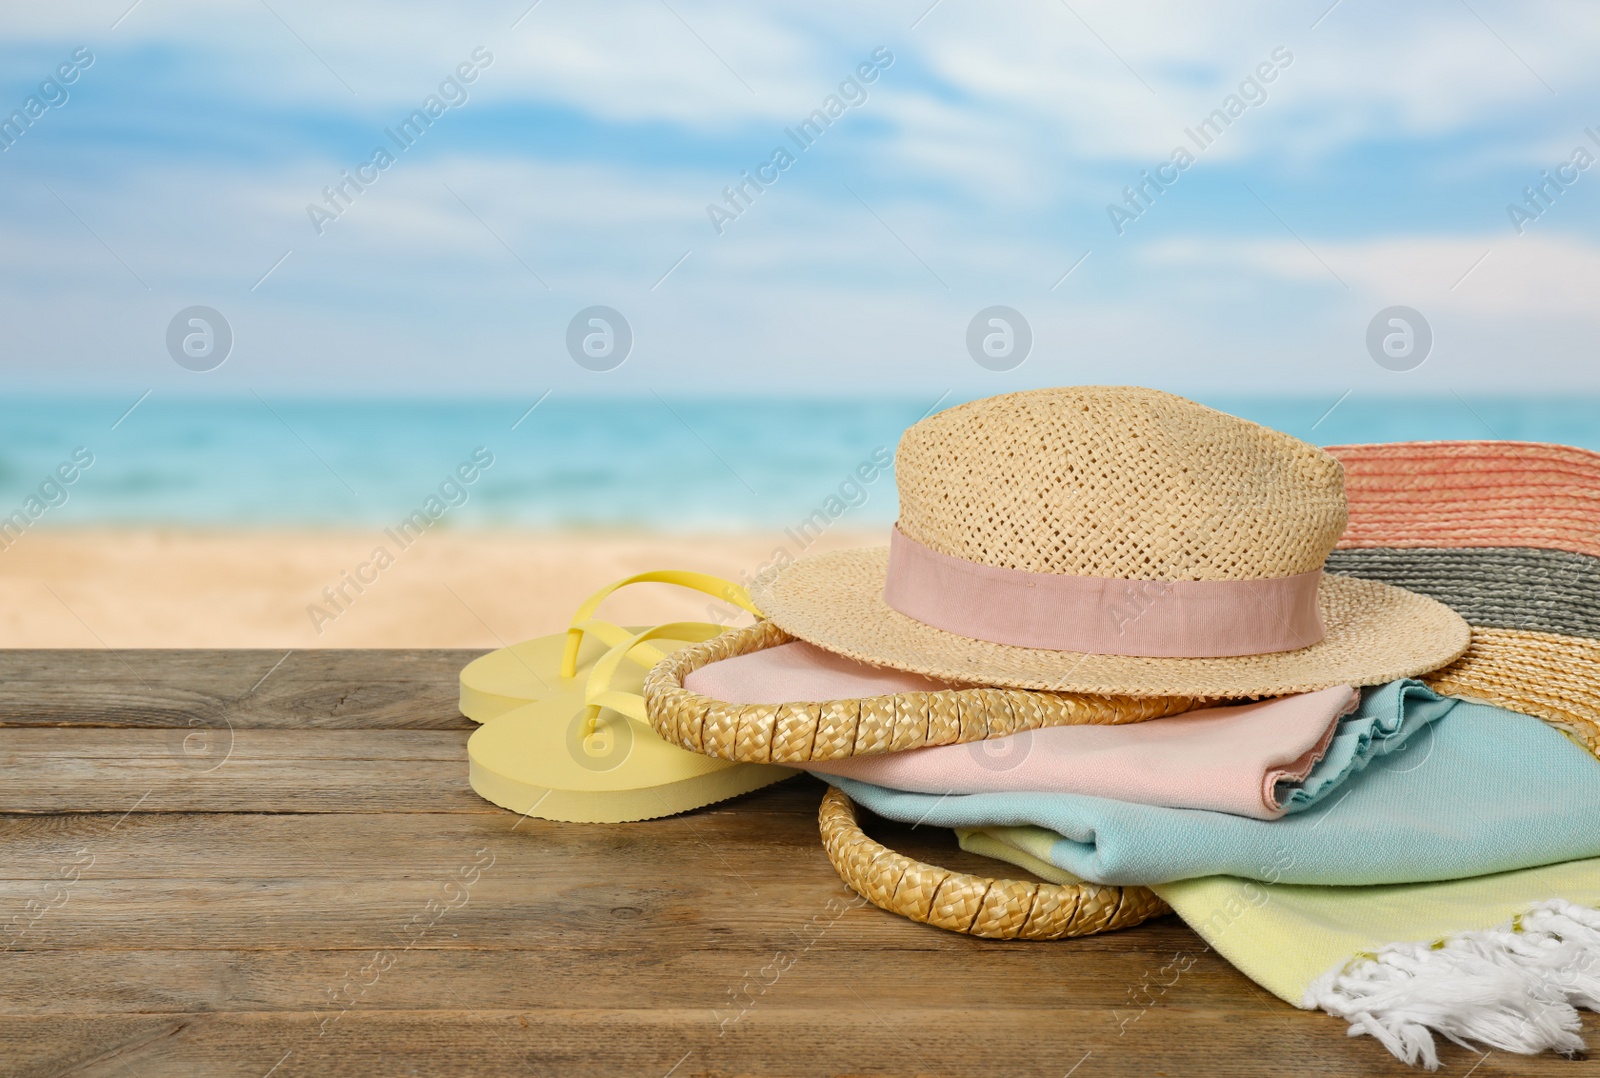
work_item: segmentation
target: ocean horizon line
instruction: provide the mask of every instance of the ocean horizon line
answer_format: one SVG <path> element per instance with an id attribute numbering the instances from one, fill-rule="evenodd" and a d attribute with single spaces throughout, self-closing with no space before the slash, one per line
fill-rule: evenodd
<path id="1" fill-rule="evenodd" d="M 79 395 L 0 397 L 0 517 L 34 506 L 30 519 L 44 526 L 106 525 L 384 527 L 434 503 L 451 527 L 548 530 L 615 529 L 680 533 L 778 529 L 812 517 L 819 507 L 844 507 L 829 518 L 875 528 L 894 519 L 892 454 L 905 427 L 965 399 L 952 394 L 828 397 L 675 394 L 624 398 L 548 394 L 460 399 L 250 395 L 183 398 L 155 393 L 135 398 Z M 1352 391 L 1340 395 L 1284 394 L 1202 398 L 1205 403 L 1317 444 L 1472 439 L 1547 441 L 1600 450 L 1600 407 L 1592 397 L 1537 395 L 1371 397 Z"/>

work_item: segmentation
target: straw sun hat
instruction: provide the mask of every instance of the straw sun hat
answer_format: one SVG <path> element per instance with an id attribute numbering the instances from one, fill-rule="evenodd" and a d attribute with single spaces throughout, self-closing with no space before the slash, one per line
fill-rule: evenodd
<path id="1" fill-rule="evenodd" d="M 980 400 L 936 414 L 906 430 L 895 458 L 901 510 L 888 547 L 820 554 L 768 572 L 754 582 L 750 593 L 766 618 L 789 635 L 851 658 L 959 684 L 1111 695 L 1238 697 L 1298 693 L 1341 684 L 1377 684 L 1438 669 L 1467 650 L 1470 632 L 1462 617 L 1436 600 L 1384 583 L 1322 573 L 1348 519 L 1342 467 L 1331 455 L 1296 439 L 1160 391 L 1125 387 L 1072 387 L 1029 391 Z"/>

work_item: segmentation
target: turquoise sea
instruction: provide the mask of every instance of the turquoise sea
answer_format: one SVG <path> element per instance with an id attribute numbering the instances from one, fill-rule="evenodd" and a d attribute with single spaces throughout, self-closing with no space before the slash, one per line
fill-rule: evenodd
<path id="1" fill-rule="evenodd" d="M 392 525 L 436 496 L 449 507 L 441 523 L 446 527 L 633 528 L 683 532 L 779 528 L 795 524 L 836 496 L 847 506 L 839 525 L 880 527 L 896 515 L 892 473 L 863 484 L 855 473 L 876 454 L 891 452 L 904 426 L 960 398 L 756 399 L 595 398 L 555 395 L 478 400 L 358 400 L 257 397 L 213 399 L 152 395 L 135 403 L 136 397 L 11 397 L 0 401 L 0 517 L 23 507 L 31 496 L 47 507 L 34 526 L 368 527 Z M 1324 445 L 1350 442 L 1493 437 L 1561 442 L 1600 450 L 1600 398 L 1406 398 L 1351 395 L 1335 404 L 1336 397 L 1202 397 L 1204 402 Z M 93 456 L 87 469 L 71 464 L 75 452 Z M 462 464 L 472 483 L 451 478 Z"/>

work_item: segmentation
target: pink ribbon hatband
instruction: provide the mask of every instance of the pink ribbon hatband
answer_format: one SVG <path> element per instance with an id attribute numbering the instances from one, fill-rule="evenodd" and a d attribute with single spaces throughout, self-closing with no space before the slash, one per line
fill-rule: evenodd
<path id="1" fill-rule="evenodd" d="M 891 608 L 929 626 L 968 637 L 1020 647 L 1125 656 L 1203 658 L 1241 656 L 1295 650 L 1315 644 L 1325 637 L 1317 599 L 1322 570 L 1271 579 L 1210 581 L 1164 581 L 1073 576 L 987 566 L 938 552 L 893 528 L 883 599 Z"/>

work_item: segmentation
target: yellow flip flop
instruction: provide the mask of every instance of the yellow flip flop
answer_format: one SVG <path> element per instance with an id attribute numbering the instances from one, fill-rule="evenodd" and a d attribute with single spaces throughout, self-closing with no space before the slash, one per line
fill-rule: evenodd
<path id="1" fill-rule="evenodd" d="M 690 752 L 662 741 L 648 721 L 642 696 L 617 688 L 616 676 L 624 658 L 635 655 L 647 641 L 673 641 L 696 635 L 703 623 L 671 623 L 626 635 L 593 663 L 577 700 L 562 695 L 522 705 L 484 723 L 468 740 L 471 786 L 483 798 L 520 814 L 560 821 L 610 823 L 643 820 L 677 814 L 766 786 L 797 773 L 792 769 L 773 765 L 735 763 Z"/>
<path id="2" fill-rule="evenodd" d="M 532 702 L 563 700 L 576 707 L 584 705 L 585 677 L 599 657 L 622 641 L 641 632 L 644 627 L 625 628 L 594 617 L 599 605 L 617 589 L 636 583 L 668 583 L 705 593 L 759 616 L 759 612 L 741 586 L 710 574 L 660 569 L 634 575 L 601 588 L 579 606 L 565 632 L 533 639 L 491 652 L 469 663 L 460 673 L 459 709 L 465 717 L 481 723 Z M 633 663 L 619 670 L 611 687 L 623 692 L 641 692 L 644 672 L 667 654 L 718 635 L 726 627 L 706 622 L 684 622 L 681 638 L 655 638 L 656 644 L 640 643 L 630 654 Z"/>

